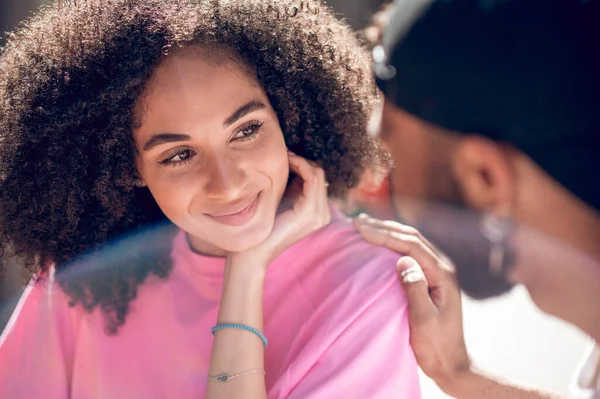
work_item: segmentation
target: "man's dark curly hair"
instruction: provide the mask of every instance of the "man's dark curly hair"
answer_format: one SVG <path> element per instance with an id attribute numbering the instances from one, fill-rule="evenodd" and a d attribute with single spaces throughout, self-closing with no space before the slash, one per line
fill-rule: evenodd
<path id="1" fill-rule="evenodd" d="M 181 46 L 200 45 L 206 49 L 221 48 L 234 51 L 255 72 L 279 118 L 288 148 L 317 163 L 325 170 L 331 194 L 339 197 L 356 184 L 366 164 L 382 158 L 377 144 L 365 134 L 368 117 L 376 99 L 366 54 L 350 29 L 340 21 L 320 1 L 208 0 L 71 0 L 48 5 L 9 36 L 0 58 L 0 241 L 10 246 L 33 272 L 46 273 L 52 264 L 59 274 L 78 258 L 77 268 L 86 268 L 93 276 L 100 249 L 117 238 L 165 219 L 146 188 L 135 188 L 135 148 L 132 130 L 136 122 L 135 105 L 157 65 Z M 169 243 L 151 252 L 127 248 L 110 269 L 87 279 L 59 279 L 73 306 L 80 303 L 88 312 L 99 306 L 105 313 L 109 333 L 123 324 L 138 287 L 150 273 L 165 278 L 170 271 Z"/>

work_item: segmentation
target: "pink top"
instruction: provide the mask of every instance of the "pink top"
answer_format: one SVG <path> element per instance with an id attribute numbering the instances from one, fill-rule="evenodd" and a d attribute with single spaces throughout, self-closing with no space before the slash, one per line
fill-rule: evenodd
<path id="1" fill-rule="evenodd" d="M 203 398 L 213 339 L 210 329 L 216 322 L 225 259 L 202 256 L 190 250 L 181 231 L 174 240 L 173 251 L 174 268 L 168 279 L 150 278 L 140 286 L 124 326 L 112 337 L 105 333 L 102 313 L 98 310 L 88 314 L 81 307 L 69 308 L 67 298 L 52 278 L 28 287 L 0 340 L 0 398 Z M 396 277 L 395 263 L 399 255 L 362 241 L 346 219 L 336 215 L 331 224 L 290 248 L 269 267 L 265 283 L 264 304 L 264 331 L 270 342 L 265 352 L 266 378 L 268 398 L 336 398 L 421 398 L 416 362 L 410 346 L 406 298 Z"/>

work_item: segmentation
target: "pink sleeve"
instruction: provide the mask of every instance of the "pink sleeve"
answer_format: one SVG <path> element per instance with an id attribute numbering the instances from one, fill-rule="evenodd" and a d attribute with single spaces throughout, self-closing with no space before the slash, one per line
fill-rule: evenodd
<path id="1" fill-rule="evenodd" d="M 48 281 L 42 281 L 35 284 L 30 284 L 23 294 L 6 328 L 0 337 L 0 398 L 69 398 L 70 372 L 72 365 L 72 349 L 75 345 L 73 309 L 69 308 L 65 296 L 58 286 Z"/>
<path id="2" fill-rule="evenodd" d="M 286 397 L 290 399 L 355 398 L 416 399 L 421 397 L 417 365 L 409 340 L 409 327 L 407 317 L 407 300 L 397 281 L 393 281 L 335 340 L 321 356 L 310 370 Z"/>

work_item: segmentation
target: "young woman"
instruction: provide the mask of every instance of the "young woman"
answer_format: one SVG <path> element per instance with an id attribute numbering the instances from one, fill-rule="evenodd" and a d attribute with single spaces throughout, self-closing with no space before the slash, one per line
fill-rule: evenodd
<path id="1" fill-rule="evenodd" d="M 338 197 L 356 183 L 366 163 L 378 157 L 377 146 L 363 133 L 374 99 L 367 58 L 349 30 L 318 2 L 112 0 L 61 2 L 46 7 L 9 37 L 0 62 L 0 217 L 2 237 L 36 273 L 0 340 L 0 397 L 90 398 L 206 397 L 211 398 L 419 398 L 417 370 L 409 342 L 405 297 L 395 278 L 395 254 L 365 243 L 326 201 L 328 193 Z M 151 230 L 161 220 L 173 227 Z"/>

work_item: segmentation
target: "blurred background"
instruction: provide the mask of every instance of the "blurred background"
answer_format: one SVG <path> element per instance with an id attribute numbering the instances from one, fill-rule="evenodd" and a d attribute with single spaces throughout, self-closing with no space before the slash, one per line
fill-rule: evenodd
<path id="1" fill-rule="evenodd" d="M 2 330 L 16 303 L 15 298 L 19 293 L 22 279 L 19 267 L 13 259 L 9 260 L 2 256 L 0 263 L 5 267 L 0 267 L 0 330 Z M 6 32 L 12 29 L 22 20 L 40 5 L 44 2 L 40 0 L 0 0 L 0 47 L 4 44 Z M 0 255 L 4 250 L 0 249 Z"/>
<path id="2" fill-rule="evenodd" d="M 587 341 L 583 334 L 558 320 L 543 314 L 535 308 L 524 289 L 517 287 L 511 293 L 500 298 L 479 302 L 464 297 L 464 319 L 466 340 L 471 354 L 476 361 L 491 372 L 564 392 L 568 389 L 572 373 L 586 349 Z M 0 277 L 0 332 L 8 319 L 19 295 L 22 277 L 19 265 L 13 260 L 0 258 L 0 262 L 11 262 Z M 367 25 L 373 12 L 384 2 L 380 0 L 330 0 L 328 2 L 340 16 L 346 20 L 354 29 L 361 29 Z M 11 30 L 38 7 L 48 1 L 36 0 L 0 0 L 0 46 L 5 38 L 4 32 Z M 431 381 L 422 377 L 423 398 L 447 398 Z"/>

